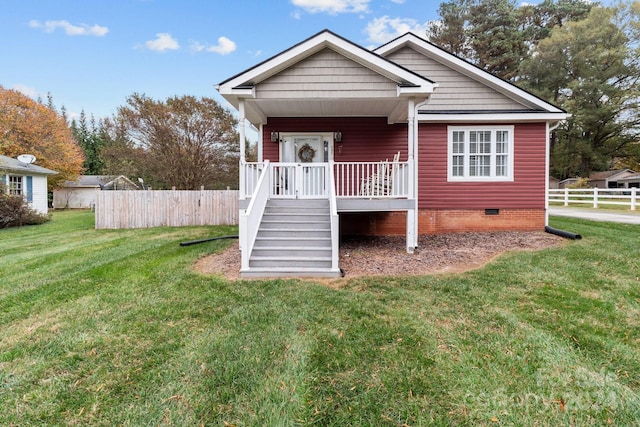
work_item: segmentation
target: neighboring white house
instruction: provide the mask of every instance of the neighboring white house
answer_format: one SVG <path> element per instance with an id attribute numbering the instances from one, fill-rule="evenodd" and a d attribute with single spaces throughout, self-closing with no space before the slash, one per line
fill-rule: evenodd
<path id="1" fill-rule="evenodd" d="M 28 164 L 6 156 L 0 155 L 0 182 L 8 188 L 9 194 L 24 196 L 31 208 L 41 213 L 46 214 L 48 210 L 47 177 L 58 173 L 54 171 L 34 164 Z"/>
<path id="2" fill-rule="evenodd" d="M 122 175 L 118 176 L 104 175 L 84 175 L 79 177 L 77 181 L 65 181 L 60 188 L 53 191 L 53 206 L 57 209 L 89 209 L 95 207 L 96 192 L 103 190 L 139 190 L 138 186 L 126 177 Z"/>

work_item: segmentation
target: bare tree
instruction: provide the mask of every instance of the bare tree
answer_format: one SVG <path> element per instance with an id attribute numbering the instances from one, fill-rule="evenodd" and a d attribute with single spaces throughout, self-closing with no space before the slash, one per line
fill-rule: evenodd
<path id="1" fill-rule="evenodd" d="M 162 102 L 139 94 L 133 94 L 127 100 L 127 105 L 119 108 L 117 115 L 107 122 L 111 141 L 105 149 L 105 154 L 111 157 L 105 161 L 109 172 L 118 173 L 114 166 L 127 167 L 127 157 L 135 156 L 135 171 L 155 188 L 198 189 L 202 186 L 212 189 L 237 187 L 239 154 L 238 137 L 236 130 L 237 121 L 233 114 L 211 98 L 198 98 L 191 96 L 171 97 Z"/>

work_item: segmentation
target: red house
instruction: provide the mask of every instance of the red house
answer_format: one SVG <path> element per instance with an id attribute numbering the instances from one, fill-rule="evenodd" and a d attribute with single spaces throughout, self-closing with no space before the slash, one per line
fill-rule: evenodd
<path id="1" fill-rule="evenodd" d="M 219 84 L 216 89 L 239 111 L 241 159 L 239 228 L 243 276 L 339 275 L 338 246 L 340 234 L 406 235 L 407 252 L 415 250 L 418 234 L 492 230 L 542 230 L 546 224 L 549 131 L 568 116 L 565 111 L 409 33 L 371 51 L 326 30 Z M 245 162 L 244 144 L 247 121 L 259 128 L 258 163 Z"/>

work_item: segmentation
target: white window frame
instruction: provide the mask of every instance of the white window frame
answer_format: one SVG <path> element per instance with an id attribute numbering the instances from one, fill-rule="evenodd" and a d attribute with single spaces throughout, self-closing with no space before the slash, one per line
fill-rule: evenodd
<path id="1" fill-rule="evenodd" d="M 447 159 L 448 181 L 453 182 L 510 182 L 514 180 L 514 132 L 515 126 L 511 125 L 489 126 L 483 126 L 448 126 L 448 152 Z M 470 140 L 469 136 L 471 132 L 490 132 L 490 152 L 477 154 L 489 159 L 489 175 L 473 175 L 470 170 L 472 153 L 470 153 Z M 505 152 L 497 153 L 497 138 L 496 136 L 498 132 L 507 132 Z M 506 166 L 507 170 L 505 175 L 497 175 L 497 160 L 498 156 L 506 156 L 506 164 L 500 166 Z M 464 133 L 464 153 L 459 153 L 459 143 L 454 145 L 454 132 Z M 454 163 L 454 158 L 463 160 L 462 169 L 463 167 L 462 175 L 454 175 Z M 460 167 L 457 163 L 455 166 Z"/>
<path id="2" fill-rule="evenodd" d="M 25 181 L 23 176 L 19 175 L 8 175 L 8 191 L 10 195 L 18 195 L 22 196 L 25 195 Z"/>

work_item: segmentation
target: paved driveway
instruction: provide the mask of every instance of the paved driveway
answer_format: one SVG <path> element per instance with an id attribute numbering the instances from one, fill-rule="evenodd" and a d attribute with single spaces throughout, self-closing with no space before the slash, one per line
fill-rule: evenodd
<path id="1" fill-rule="evenodd" d="M 602 221 L 623 223 L 632 224 L 640 224 L 640 213 L 629 213 L 592 209 L 585 209 L 562 207 L 549 207 L 548 211 L 550 215 L 570 217 L 598 221 Z"/>

